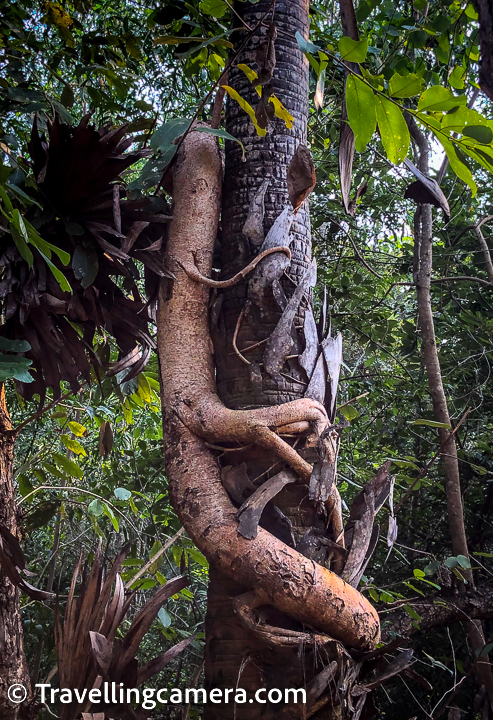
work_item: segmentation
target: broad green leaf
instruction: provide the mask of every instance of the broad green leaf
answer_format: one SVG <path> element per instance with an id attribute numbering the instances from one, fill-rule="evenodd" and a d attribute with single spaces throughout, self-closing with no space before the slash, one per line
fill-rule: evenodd
<path id="1" fill-rule="evenodd" d="M 171 617 L 167 611 L 163 608 L 161 608 L 158 613 L 158 618 L 162 625 L 166 628 L 170 627 L 172 621 Z"/>
<path id="2" fill-rule="evenodd" d="M 463 136 L 465 136 L 473 139 L 479 143 L 487 145 L 491 144 L 493 137 L 493 133 L 490 127 L 483 125 L 471 125 L 463 128 Z"/>
<path id="3" fill-rule="evenodd" d="M 338 411 L 349 421 L 356 419 L 359 415 L 358 410 L 351 404 L 349 404 L 339 408 Z"/>
<path id="4" fill-rule="evenodd" d="M 463 555 L 458 555 L 457 558 L 458 564 L 464 569 L 471 569 L 471 566 L 470 561 L 468 557 Z"/>
<path id="5" fill-rule="evenodd" d="M 425 573 L 423 570 L 419 569 L 414 569 L 413 572 L 415 578 L 420 579 L 425 577 Z"/>
<path id="6" fill-rule="evenodd" d="M 245 149 L 243 143 L 225 130 L 221 128 L 212 128 L 208 126 L 197 126 L 195 131 L 203 132 L 209 134 L 238 143 L 241 147 L 242 151 L 242 158 L 246 157 L 245 156 Z"/>
<path id="7" fill-rule="evenodd" d="M 467 98 L 465 95 L 459 96 L 454 96 L 450 89 L 444 87 L 439 85 L 435 85 L 424 91 L 418 102 L 418 112 L 445 111 L 450 110 L 455 107 L 467 104 Z"/>
<path id="8" fill-rule="evenodd" d="M 88 506 L 88 512 L 97 517 L 101 516 L 104 512 L 104 508 L 102 503 L 101 503 L 99 499 L 94 499 Z"/>
<path id="9" fill-rule="evenodd" d="M 44 468 L 51 474 L 55 477 L 56 477 L 64 481 L 66 481 L 69 479 L 67 475 L 50 463 L 44 460 L 43 464 Z"/>
<path id="10" fill-rule="evenodd" d="M 465 69 L 461 66 L 455 66 L 449 75 L 448 80 L 449 84 L 455 89 L 464 89 L 465 85 Z"/>
<path id="11" fill-rule="evenodd" d="M 24 383 L 30 383 L 34 381 L 31 375 L 29 374 L 28 369 L 32 364 L 32 360 L 20 356 L 0 354 L 0 382 L 3 382 L 8 379 L 13 378 Z"/>
<path id="12" fill-rule="evenodd" d="M 252 106 L 238 94 L 238 92 L 231 87 L 223 84 L 222 88 L 223 87 L 226 91 L 240 106 L 249 116 L 251 119 L 259 136 L 266 136 L 266 130 L 259 127 L 255 116 L 255 112 Z"/>
<path id="13" fill-rule="evenodd" d="M 77 279 L 81 280 L 81 285 L 84 289 L 88 287 L 94 282 L 99 270 L 99 264 L 96 250 L 92 248 L 80 244 L 76 246 L 72 259 L 72 268 Z"/>
<path id="14" fill-rule="evenodd" d="M 79 423 L 75 421 L 69 421 L 68 425 L 72 433 L 76 435 L 78 437 L 83 437 L 87 436 L 87 430 L 84 426 Z"/>
<path id="15" fill-rule="evenodd" d="M 65 447 L 77 455 L 83 456 L 87 455 L 86 451 L 82 445 L 78 441 L 65 434 L 61 434 L 61 440 Z"/>
<path id="16" fill-rule="evenodd" d="M 25 497 L 34 490 L 34 487 L 28 479 L 24 474 L 20 474 L 17 479 L 18 481 L 18 488 L 21 495 Z"/>
<path id="17" fill-rule="evenodd" d="M 346 61 L 360 63 L 364 61 L 367 55 L 368 49 L 368 40 L 365 38 L 356 41 L 344 35 L 339 41 L 338 45 L 341 58 Z"/>
<path id="18" fill-rule="evenodd" d="M 121 487 L 114 489 L 114 494 L 117 499 L 122 501 L 126 501 L 130 499 L 131 497 L 131 492 L 125 488 Z"/>
<path id="19" fill-rule="evenodd" d="M 307 53 L 315 53 L 322 49 L 308 40 L 307 40 L 301 35 L 298 30 L 295 34 L 296 41 L 297 39 L 298 46 L 302 53 L 306 54 Z"/>
<path id="20" fill-rule="evenodd" d="M 395 73 L 391 78 L 389 82 L 389 93 L 392 97 L 401 98 L 405 98 L 412 97 L 421 93 L 424 86 L 424 79 L 414 73 L 411 73 L 407 75 L 400 75 L 399 73 Z"/>
<path id="21" fill-rule="evenodd" d="M 157 150 L 163 150 L 169 146 L 188 129 L 191 123 L 191 120 L 180 118 L 176 118 L 169 121 L 156 129 L 152 135 L 149 143 L 152 149 Z"/>
<path id="22" fill-rule="evenodd" d="M 0 337 L 0 350 L 4 351 L 13 352 L 26 352 L 30 350 L 31 346 L 27 341 L 23 340 L 12 340 L 5 337 Z"/>
<path id="23" fill-rule="evenodd" d="M 51 260 L 51 253 L 54 252 L 59 258 L 63 265 L 67 266 L 70 261 L 70 254 L 43 239 L 36 231 L 34 227 L 27 221 L 25 221 L 26 228 L 30 241 L 37 249 L 41 251 Z"/>
<path id="24" fill-rule="evenodd" d="M 346 83 L 346 104 L 349 123 L 354 134 L 355 138 L 355 147 L 358 152 L 364 152 L 367 144 L 373 135 L 376 129 L 376 106 L 375 95 L 372 89 L 358 77 L 349 74 Z"/>
<path id="25" fill-rule="evenodd" d="M 426 418 L 418 418 L 418 420 L 412 420 L 407 424 L 412 425 L 427 425 L 428 427 L 441 428 L 447 428 L 449 431 L 451 426 L 446 423 L 439 422 L 436 420 L 426 420 Z"/>
<path id="26" fill-rule="evenodd" d="M 441 133 L 436 135 L 443 146 L 447 155 L 451 167 L 455 174 L 465 183 L 470 187 L 472 196 L 473 198 L 477 192 L 477 187 L 470 170 L 459 157 L 453 143 L 443 137 L 443 133 Z"/>
<path id="27" fill-rule="evenodd" d="M 408 128 L 400 108 L 390 101 L 380 96 L 377 98 L 376 111 L 378 124 L 383 145 L 385 149 L 388 159 L 394 164 L 398 164 L 403 161 L 407 154 L 410 142 L 410 137 Z"/>
<path id="28" fill-rule="evenodd" d="M 188 555 L 202 566 L 206 568 L 210 565 L 209 564 L 206 558 L 200 551 L 195 548 L 187 547 L 186 551 Z"/>
<path id="29" fill-rule="evenodd" d="M 82 479 L 83 475 L 83 472 L 79 466 L 74 462 L 65 456 L 59 453 L 53 453 L 52 457 L 57 466 L 66 472 L 69 476 L 79 478 L 77 479 Z"/>
<path id="30" fill-rule="evenodd" d="M 421 620 L 421 616 L 409 605 L 404 605 L 404 609 L 410 616 L 412 618 L 418 622 L 422 621 Z"/>
<path id="31" fill-rule="evenodd" d="M 208 15 L 218 18 L 223 16 L 228 11 L 228 7 L 224 0 L 201 0 L 199 7 L 200 11 Z"/>

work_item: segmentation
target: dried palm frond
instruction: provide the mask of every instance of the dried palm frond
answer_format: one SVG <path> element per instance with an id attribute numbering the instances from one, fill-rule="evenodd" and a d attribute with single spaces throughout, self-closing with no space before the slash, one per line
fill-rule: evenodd
<path id="1" fill-rule="evenodd" d="M 162 249 L 170 216 L 165 201 L 159 198 L 127 199 L 121 173 L 149 153 L 144 149 L 127 151 L 133 143 L 133 137 L 125 137 L 127 124 L 114 129 L 93 127 L 87 114 L 77 127 L 66 126 L 57 119 L 48 125 L 47 133 L 40 133 L 35 119 L 29 145 L 36 188 L 24 188 L 34 202 L 26 214 L 26 220 L 42 240 L 55 248 L 49 264 L 35 242 L 27 246 L 33 262 L 19 248 L 19 237 L 14 237 L 12 229 L 0 228 L 0 312 L 3 318 L 0 334 L 6 338 L 26 340 L 32 348 L 24 355 L 33 361 L 34 383 L 20 384 L 21 394 L 30 399 L 36 392 L 43 398 L 47 386 L 51 386 L 56 396 L 60 393 L 60 381 L 68 381 L 73 389 L 77 390 L 81 377 L 89 381 L 92 367 L 98 374 L 105 361 L 94 351 L 93 342 L 97 330 L 113 336 L 119 351 L 119 361 L 109 372 L 117 373 L 128 368 L 127 380 L 139 373 L 145 366 L 155 345 L 149 331 L 149 322 L 153 320 L 152 301 L 159 277 L 173 277 L 162 261 Z M 140 270 L 135 259 L 144 265 L 146 298 L 139 289 Z M 70 254 L 71 267 L 65 267 L 55 249 Z M 61 289 L 60 272 L 64 275 L 73 292 Z"/>
<path id="2" fill-rule="evenodd" d="M 85 698 L 93 687 L 99 687 L 103 681 L 123 683 L 124 688 L 136 688 L 158 672 L 181 652 L 195 637 L 187 638 L 149 662 L 139 667 L 136 655 L 143 638 L 150 628 L 165 600 L 178 592 L 188 584 L 187 577 L 177 576 L 159 588 L 135 616 L 123 638 L 117 638 L 117 633 L 132 604 L 135 592 L 125 598 L 125 589 L 119 573 L 127 548 L 122 549 L 105 578 L 101 560 L 101 544 L 95 554 L 90 575 L 80 559 L 74 572 L 62 621 L 57 603 L 55 618 L 55 639 L 60 687 L 78 689 L 80 698 L 83 690 L 88 689 Z M 73 720 L 80 713 L 90 711 L 90 702 L 85 701 L 80 704 L 75 698 L 73 703 L 62 705 L 61 720 Z M 111 710 L 111 717 L 127 712 L 132 717 L 131 709 L 123 705 Z M 82 574 L 82 582 L 77 589 L 77 582 Z"/>

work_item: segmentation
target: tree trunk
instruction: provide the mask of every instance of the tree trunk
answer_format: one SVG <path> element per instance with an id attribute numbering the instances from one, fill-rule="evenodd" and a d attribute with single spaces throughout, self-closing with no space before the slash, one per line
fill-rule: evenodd
<path id="1" fill-rule="evenodd" d="M 430 203 L 418 206 L 415 215 L 415 281 L 417 290 L 419 325 L 422 343 L 422 349 L 435 420 L 451 428 L 451 423 L 446 396 L 444 390 L 436 339 L 430 288 L 433 263 L 433 242 L 432 209 Z M 455 437 L 448 428 L 442 427 L 438 431 L 443 460 L 448 519 L 453 553 L 457 555 L 469 556 L 463 509 L 459 467 Z M 484 684 L 493 710 L 493 676 L 488 656 L 481 653 L 485 645 L 485 640 L 480 620 L 469 620 L 467 624 L 468 635 L 473 653 L 482 656 L 476 662 L 476 669 L 480 684 Z M 427 141 L 421 133 L 417 134 L 414 124 L 411 128 L 420 146 L 419 169 L 425 174 L 429 173 L 428 159 L 429 149 Z M 471 570 L 460 570 L 469 584 L 474 588 L 474 578 Z M 465 592 L 467 587 L 460 585 L 460 591 Z"/>
<path id="2" fill-rule="evenodd" d="M 13 697 L 22 700 L 22 684 L 28 691 L 30 687 L 28 670 L 24 654 L 20 604 L 20 593 L 5 575 L 0 564 L 0 720 L 16 720 L 27 716 L 26 705 L 13 703 L 9 701 L 8 689 L 12 688 L 11 693 Z M 13 476 L 13 465 L 14 437 L 5 399 L 5 390 L 3 384 L 0 384 L 0 524 L 16 537 L 19 538 Z"/>
<path id="3" fill-rule="evenodd" d="M 258 137 L 249 118 L 236 102 L 227 100 L 226 129 L 245 145 L 246 162 L 241 162 L 241 150 L 237 143 L 227 142 L 222 210 L 222 278 L 229 279 L 249 263 L 258 251 L 260 242 L 254 243 L 243 232 L 252 200 L 265 181 L 269 181 L 264 200 L 263 231 L 266 236 L 276 219 L 289 204 L 286 177 L 288 165 L 299 144 L 306 144 L 308 107 L 308 62 L 299 49 L 295 37 L 296 32 L 307 38 L 309 28 L 309 0 L 277 0 L 274 19 L 277 30 L 276 49 L 277 64 L 272 81 L 274 92 L 295 119 L 290 131 L 282 120 L 275 119 L 269 124 L 266 137 Z M 309 378 L 296 357 L 303 349 L 302 342 L 295 342 L 280 377 L 272 378 L 262 366 L 265 347 L 281 316 L 281 309 L 271 293 L 260 307 L 249 301 L 249 280 L 223 292 L 220 326 L 213 336 L 215 341 L 218 393 L 227 407 L 243 410 L 284 403 L 304 397 Z M 335 657 L 328 652 L 318 659 L 308 647 L 274 648 L 256 638 L 234 613 L 233 600 L 248 590 L 211 567 L 206 626 L 206 683 L 209 688 L 242 687 L 251 692 L 260 687 L 285 689 L 304 687 Z M 286 487 L 265 510 L 261 525 L 287 543 L 286 530 L 274 514 L 278 508 L 290 524 L 295 543 L 299 545 L 304 533 L 315 528 L 324 532 L 326 524 L 323 510 L 307 500 L 307 486 L 294 484 Z M 281 280 L 281 286 L 288 300 L 311 262 L 311 234 L 308 205 L 305 201 L 291 227 L 292 260 Z M 246 473 L 253 483 L 262 475 L 266 478 L 281 470 L 277 456 L 249 448 L 243 453 L 227 454 L 223 459 L 225 465 L 246 463 Z M 206 718 L 268 718 L 279 712 L 279 707 L 254 704 L 249 706 L 209 707 Z M 258 101 L 257 93 L 242 71 L 234 68 L 229 74 L 229 84 L 254 107 Z M 254 4 L 236 3 L 235 8 L 248 26 L 254 27 L 272 4 L 267 0 Z M 256 68 L 256 48 L 265 35 L 257 33 L 237 62 Z M 303 627 L 285 615 L 271 612 L 268 623 L 301 632 Z M 284 717 L 302 717 L 307 708 L 284 708 Z M 301 307 L 295 320 L 299 338 L 303 336 L 304 311 Z M 243 354 L 250 364 L 233 351 L 234 344 L 241 350 L 256 345 L 254 349 Z M 265 25 L 272 20 L 268 14 Z"/>

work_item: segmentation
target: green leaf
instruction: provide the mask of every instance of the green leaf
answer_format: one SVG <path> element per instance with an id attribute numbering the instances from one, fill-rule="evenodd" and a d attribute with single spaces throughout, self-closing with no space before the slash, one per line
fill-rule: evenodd
<path id="1" fill-rule="evenodd" d="M 72 289 L 68 281 L 65 276 L 42 251 L 38 247 L 38 251 L 45 261 L 49 267 L 52 273 L 59 284 L 62 290 L 71 293 Z"/>
<path id="2" fill-rule="evenodd" d="M 420 418 L 416 420 L 407 423 L 411 425 L 426 426 L 437 428 L 445 428 L 450 429 L 450 425 L 446 423 L 442 423 L 437 421 Z"/>
<path id="3" fill-rule="evenodd" d="M 376 108 L 378 124 L 383 145 L 385 149 L 388 159 L 395 164 L 399 164 L 406 157 L 410 142 L 410 137 L 408 128 L 401 111 L 395 104 L 383 97 L 378 97 Z"/>
<path id="4" fill-rule="evenodd" d="M 389 93 L 392 97 L 401 98 L 406 98 L 416 96 L 422 92 L 425 80 L 413 72 L 407 75 L 400 75 L 399 73 L 395 73 L 391 78 L 389 82 Z"/>
<path id="5" fill-rule="evenodd" d="M 374 588 L 370 588 L 369 591 L 370 596 L 373 600 L 375 602 L 379 602 L 379 595 Z"/>
<path id="6" fill-rule="evenodd" d="M 349 75 L 346 82 L 346 104 L 349 123 L 354 134 L 355 138 L 355 147 L 358 152 L 364 152 L 367 144 L 373 135 L 376 129 L 376 100 L 373 90 L 359 78 L 353 75 Z"/>
<path id="7" fill-rule="evenodd" d="M 34 490 L 34 487 L 28 479 L 23 473 L 18 476 L 18 488 L 21 495 L 25 497 Z"/>
<path id="8" fill-rule="evenodd" d="M 471 125 L 463 128 L 463 135 L 471 138 L 475 140 L 479 143 L 488 145 L 492 142 L 493 138 L 493 132 L 489 126 L 483 125 Z"/>
<path id="9" fill-rule="evenodd" d="M 421 96 L 418 102 L 418 111 L 422 112 L 439 111 L 447 111 L 467 103 L 467 99 L 465 95 L 459 96 L 454 96 L 451 90 L 440 85 L 436 85 L 427 89 Z"/>
<path id="10" fill-rule="evenodd" d="M 425 577 L 425 573 L 423 570 L 419 569 L 414 569 L 413 572 L 415 578 L 420 579 Z"/>
<path id="11" fill-rule="evenodd" d="M 46 470 L 55 477 L 56 477 L 66 482 L 68 480 L 69 480 L 68 476 L 53 465 L 47 462 L 48 461 L 43 461 L 43 465 Z"/>
<path id="12" fill-rule="evenodd" d="M 444 561 L 444 565 L 450 570 L 454 570 L 457 567 L 458 563 L 458 559 L 455 557 L 449 557 Z"/>
<path id="13" fill-rule="evenodd" d="M 75 421 L 69 421 L 68 425 L 72 433 L 76 435 L 78 437 L 83 437 L 87 436 L 87 431 L 85 427 L 79 423 Z"/>
<path id="14" fill-rule="evenodd" d="M 114 494 L 117 499 L 122 501 L 126 501 L 130 499 L 132 494 L 130 491 L 125 488 L 121 487 L 114 489 Z"/>
<path id="15" fill-rule="evenodd" d="M 169 121 L 156 129 L 152 135 L 149 144 L 152 149 L 162 151 L 167 148 L 188 129 L 191 123 L 191 120 L 180 118 L 176 118 Z"/>
<path id="16" fill-rule="evenodd" d="M 78 441 L 65 434 L 61 434 L 61 440 L 65 447 L 74 453 L 81 456 L 85 456 L 87 455 L 86 451 L 82 445 Z"/>
<path id="17" fill-rule="evenodd" d="M 464 89 L 465 85 L 465 69 L 461 66 L 455 66 L 449 75 L 448 80 L 449 84 L 455 89 Z"/>
<path id="18" fill-rule="evenodd" d="M 27 341 L 23 340 L 13 340 L 0 336 L 0 350 L 11 352 L 26 352 L 31 349 L 31 345 Z"/>
<path id="19" fill-rule="evenodd" d="M 30 249 L 27 244 L 25 239 L 22 234 L 14 223 L 9 223 L 9 228 L 13 239 L 18 251 L 21 256 L 27 263 L 30 269 L 32 266 L 34 261 L 34 257 Z M 18 210 L 13 212 L 19 212 Z"/>
<path id="20" fill-rule="evenodd" d="M 158 613 L 158 618 L 162 625 L 166 628 L 170 627 L 172 620 L 172 619 L 168 612 L 163 608 L 161 608 Z"/>
<path id="21" fill-rule="evenodd" d="M 57 466 L 66 472 L 69 476 L 77 478 L 81 480 L 83 476 L 83 472 L 79 466 L 74 462 L 65 456 L 59 453 L 53 453 L 52 457 Z"/>
<path id="22" fill-rule="evenodd" d="M 421 620 L 421 616 L 409 605 L 404 605 L 404 609 L 410 616 L 412 618 L 418 622 L 422 621 Z"/>
<path id="23" fill-rule="evenodd" d="M 298 46 L 302 53 L 306 54 L 307 53 L 317 53 L 321 48 L 308 40 L 307 40 L 301 35 L 299 31 L 295 32 L 295 36 Z"/>
<path id="24" fill-rule="evenodd" d="M 96 250 L 80 244 L 76 246 L 72 259 L 72 267 L 75 277 L 81 281 L 81 285 L 84 289 L 91 286 L 97 276 L 99 269 L 98 257 Z"/>
<path id="25" fill-rule="evenodd" d="M 339 408 L 338 411 L 349 421 L 356 419 L 359 415 L 358 410 L 351 404 L 349 404 Z"/>
<path id="26" fill-rule="evenodd" d="M 0 382 L 3 382 L 8 379 L 13 378 L 24 383 L 30 383 L 34 381 L 31 375 L 29 374 L 28 369 L 32 364 L 32 360 L 20 356 L 10 355 L 5 355 L 0 352 Z"/>
<path id="27" fill-rule="evenodd" d="M 360 63 L 364 61 L 367 55 L 368 49 L 368 41 L 366 38 L 356 41 L 344 35 L 339 41 L 338 45 L 341 58 L 346 61 Z"/>
<path id="28" fill-rule="evenodd" d="M 455 146 L 452 142 L 444 138 L 442 133 L 436 135 L 444 148 L 448 158 L 451 167 L 454 172 L 464 183 L 468 185 L 471 190 L 472 198 L 477 194 L 477 186 L 470 170 L 459 157 Z"/>
<path id="29" fill-rule="evenodd" d="M 391 594 L 385 591 L 380 593 L 380 601 L 387 603 L 393 602 L 396 598 Z"/>
<path id="30" fill-rule="evenodd" d="M 241 147 L 242 151 L 242 160 L 245 156 L 245 149 L 243 143 L 225 130 L 221 128 L 212 128 L 208 126 L 197 126 L 195 131 L 203 132 L 209 134 L 238 143 Z"/>
<path id="31" fill-rule="evenodd" d="M 200 551 L 195 548 L 187 547 L 186 550 L 187 554 L 195 561 L 205 568 L 209 568 L 209 564 L 206 558 Z"/>
<path id="32" fill-rule="evenodd" d="M 471 569 L 471 565 L 470 561 L 468 557 L 463 555 L 458 555 L 457 558 L 458 564 L 464 569 Z"/>
<path id="33" fill-rule="evenodd" d="M 199 7 L 200 11 L 205 14 L 210 15 L 217 18 L 222 17 L 228 11 L 228 7 L 224 0 L 201 0 Z"/>
<path id="34" fill-rule="evenodd" d="M 249 116 L 251 119 L 259 136 L 266 136 L 266 130 L 259 127 L 257 121 L 253 107 L 245 100 L 238 94 L 238 92 L 231 87 L 223 84 L 222 88 L 223 87 L 226 91 L 240 106 Z"/>
<path id="35" fill-rule="evenodd" d="M 99 499 L 95 499 L 88 505 L 88 509 L 89 513 L 96 517 L 102 516 L 104 512 L 104 508 L 103 505 L 100 501 Z"/>

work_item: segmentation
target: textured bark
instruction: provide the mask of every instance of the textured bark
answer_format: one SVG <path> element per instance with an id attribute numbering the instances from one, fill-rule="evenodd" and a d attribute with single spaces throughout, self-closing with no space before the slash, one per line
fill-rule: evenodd
<path id="1" fill-rule="evenodd" d="M 236 103 L 227 99 L 226 129 L 245 144 L 246 162 L 241 162 L 241 152 L 237 143 L 227 143 L 222 211 L 222 247 L 221 278 L 230 278 L 251 261 L 274 222 L 288 205 L 287 168 L 298 146 L 306 143 L 308 106 L 308 62 L 297 46 L 295 32 L 308 38 L 308 0 L 276 0 L 274 19 L 277 29 L 276 51 L 277 63 L 271 83 L 274 92 L 294 118 L 293 128 L 289 131 L 282 120 L 274 119 L 269 125 L 265 137 L 258 137 L 250 120 Z M 226 407 L 244 410 L 270 405 L 277 406 L 303 398 L 310 380 L 297 357 L 307 348 L 302 334 L 307 306 L 303 303 L 296 314 L 294 325 L 298 330 L 289 359 L 279 367 L 277 360 L 269 365 L 264 353 L 276 344 L 276 328 L 280 335 L 281 308 L 270 287 L 260 303 L 252 283 L 245 281 L 222 293 L 221 314 L 213 335 L 216 355 L 218 392 Z M 288 609 L 286 614 L 270 611 L 266 624 L 299 632 L 298 644 L 287 648 L 273 647 L 261 641 L 234 611 L 234 598 L 249 588 L 240 584 L 238 577 L 233 585 L 216 568 L 211 567 L 206 633 L 206 682 L 209 687 L 244 687 L 251 691 L 259 687 L 306 687 L 335 656 L 326 647 L 323 658 L 302 645 L 303 626 L 295 621 L 296 615 Z M 323 505 L 309 501 L 306 484 L 294 483 L 285 487 L 263 513 L 260 525 L 290 545 L 289 534 L 301 551 L 308 553 L 303 544 L 305 533 L 316 532 L 325 537 L 327 521 Z M 279 282 L 288 302 L 311 262 L 311 236 L 308 203 L 304 202 L 295 218 L 290 232 L 292 259 Z M 246 462 L 246 471 L 251 481 L 280 472 L 279 456 L 250 447 L 243 452 L 229 453 L 223 458 L 225 465 Z M 255 706 L 209 708 L 206 717 L 242 720 L 260 716 L 266 718 L 282 711 L 277 708 Z M 255 90 L 240 70 L 231 69 L 228 83 L 254 107 L 258 99 Z M 236 3 L 235 8 L 251 28 L 271 5 L 268 0 L 260 0 L 258 4 Z M 256 48 L 263 38 L 258 35 L 237 61 L 255 68 Z M 289 708 L 282 709 L 283 717 L 302 717 L 308 708 Z M 255 345 L 241 357 L 232 348 L 237 347 L 241 351 Z M 254 218 L 248 213 L 253 200 L 256 210 Z M 280 510 L 285 521 L 282 525 L 275 513 Z M 260 211 L 263 199 L 264 208 L 263 223 Z"/>
<path id="2" fill-rule="evenodd" d="M 30 689 L 29 676 L 24 654 L 19 591 L 4 574 L 0 565 L 0 720 L 14 720 L 27 717 L 27 706 L 23 704 L 13 705 L 8 699 L 7 690 L 11 685 L 21 684 Z M 13 477 L 13 467 L 14 435 L 10 432 L 12 427 L 5 401 L 5 392 L 3 384 L 0 384 L 0 525 L 5 526 L 14 536 L 19 537 Z"/>

